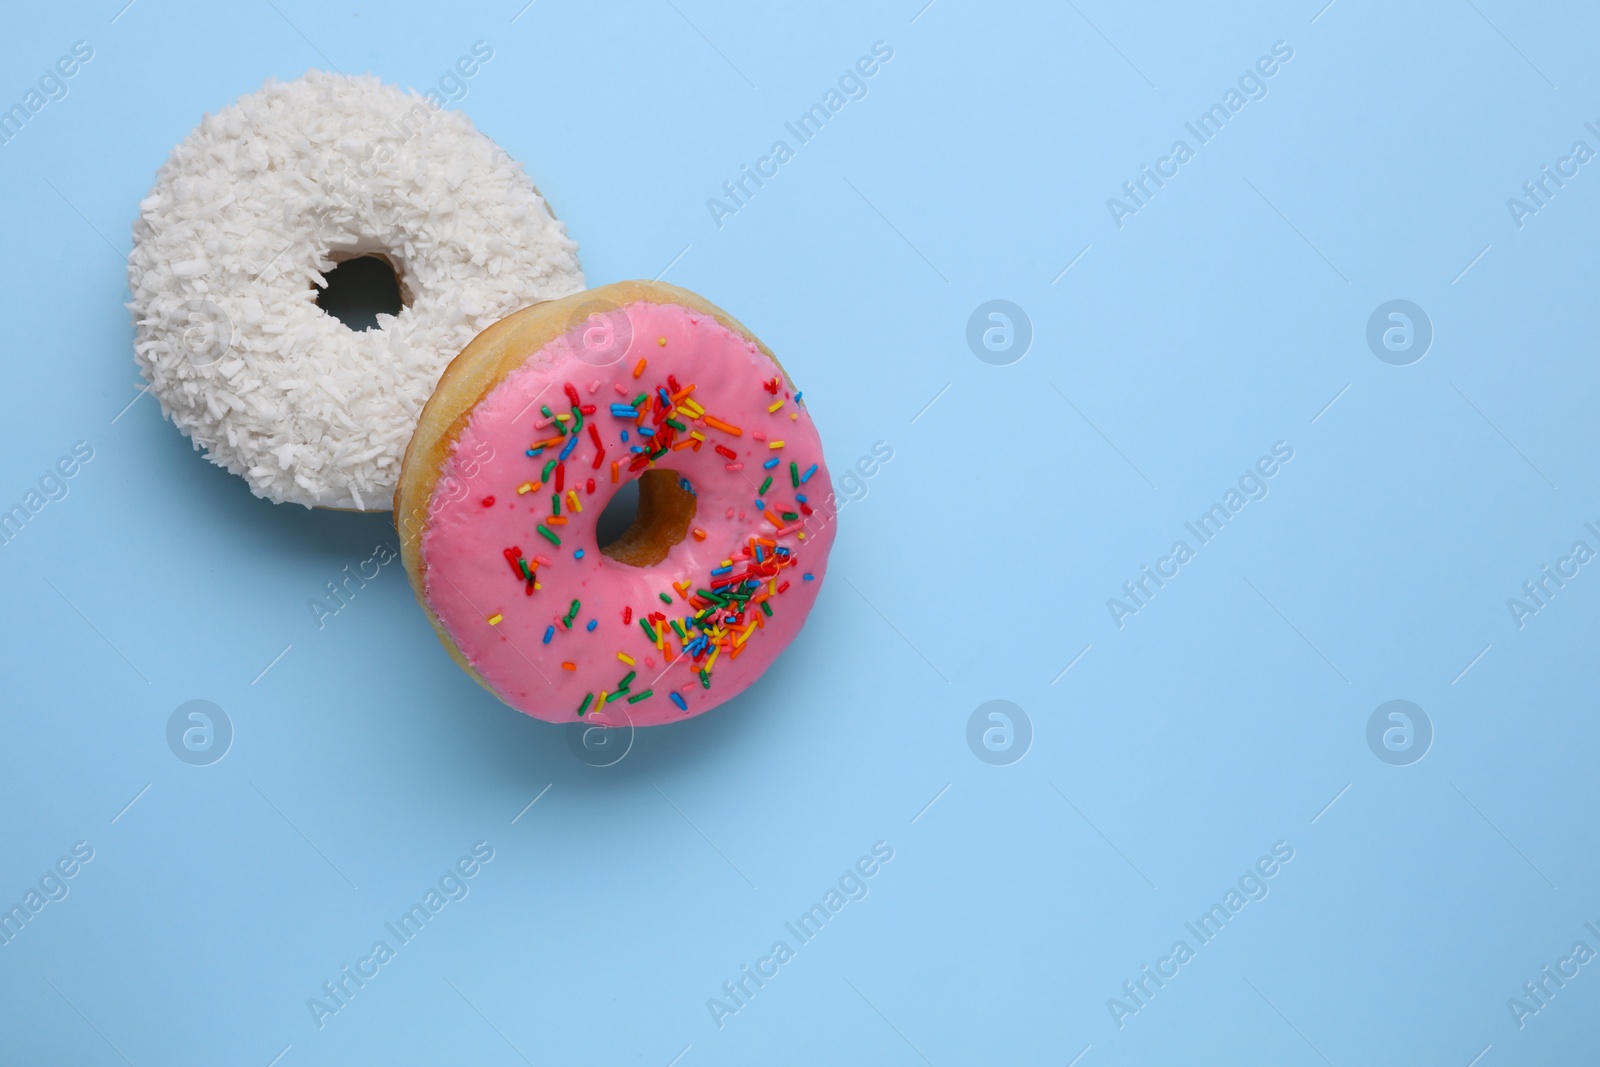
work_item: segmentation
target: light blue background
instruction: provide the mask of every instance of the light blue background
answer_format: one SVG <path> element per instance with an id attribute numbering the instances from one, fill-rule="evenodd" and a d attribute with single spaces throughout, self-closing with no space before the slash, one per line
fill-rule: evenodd
<path id="1" fill-rule="evenodd" d="M 0 507 L 11 507 L 80 439 L 96 456 L 0 555 L 4 603 L 0 898 L 9 907 L 77 840 L 96 856 L 0 955 L 0 1062 L 99 1064 L 585 1063 L 1520 1064 L 1593 1061 L 1600 1038 L 1600 964 L 1590 964 L 1520 1031 L 1505 1003 L 1600 923 L 1594 656 L 1600 577 L 1590 565 L 1520 630 L 1505 602 L 1600 520 L 1595 419 L 1596 163 L 1518 229 L 1505 202 L 1600 120 L 1593 7 L 1488 1 L 1203 4 L 735 4 L 700 0 L 347 6 L 294 1 L 107 3 L 12 5 L 0 43 L 0 100 L 9 106 L 78 39 L 96 56 L 0 153 L 0 313 L 6 326 Z M 166 154 L 201 118 L 263 82 L 326 66 L 427 89 L 479 39 L 496 51 L 456 106 L 524 163 L 579 242 L 591 284 L 657 275 L 707 294 L 769 341 L 806 392 L 837 474 L 883 440 L 895 453 L 843 514 L 828 580 L 807 629 L 758 686 L 713 714 L 641 734 L 622 763 L 599 770 L 575 760 L 560 729 L 515 715 L 472 684 L 439 649 L 395 564 L 319 631 L 305 601 L 395 536 L 384 518 L 270 506 L 197 455 L 137 392 L 124 270 L 132 220 Z M 1272 485 L 1119 631 L 1105 605 L 1278 440 L 1295 451 Z M 321 1030 L 305 1005 L 480 839 L 494 861 Z M 880 39 L 895 57 L 744 209 L 717 228 L 705 204 Z M 895 859 L 722 1030 L 705 1005 L 879 840 Z M 1106 1007 L 1277 840 L 1296 858 L 1124 1027 Z M 1105 202 L 1176 139 L 1280 39 L 1295 58 L 1120 230 Z M 980 763 L 965 742 L 968 715 L 991 698 L 1015 701 L 1033 722 L 1032 750 L 1010 767 Z M 1394 297 L 1426 308 L 1436 337 L 1420 363 L 1390 367 L 1366 348 L 1368 314 Z M 1390 767 L 1367 749 L 1368 714 L 1395 697 L 1424 707 L 1437 735 L 1420 763 Z M 225 759 L 196 769 L 168 751 L 166 718 L 190 698 L 217 702 L 236 729 Z M 1024 307 L 1036 336 L 1020 363 L 992 367 L 965 345 L 968 314 L 995 297 Z"/>

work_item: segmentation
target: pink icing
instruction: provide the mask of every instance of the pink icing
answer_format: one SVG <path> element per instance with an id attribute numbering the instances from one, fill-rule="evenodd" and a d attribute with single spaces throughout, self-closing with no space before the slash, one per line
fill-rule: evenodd
<path id="1" fill-rule="evenodd" d="M 592 696 L 584 717 L 603 725 L 656 725 L 701 713 L 741 693 L 761 675 L 798 633 L 817 596 L 834 536 L 832 484 L 809 411 L 791 394 L 779 368 L 753 344 L 705 315 L 677 306 L 641 302 L 587 321 L 530 355 L 475 407 L 440 473 L 421 544 L 428 602 L 455 644 L 504 702 L 546 721 L 577 721 L 586 694 Z M 630 447 L 650 445 L 631 419 L 614 416 L 609 407 L 670 384 L 695 387 L 671 417 L 706 439 L 698 446 L 669 451 L 651 464 L 687 478 L 698 500 L 690 534 L 661 563 L 642 569 L 613 560 L 599 552 L 594 525 L 616 490 L 643 471 L 629 471 Z M 763 567 L 788 559 L 753 595 L 767 594 L 770 617 L 753 605 L 725 629 L 736 635 L 760 620 L 739 649 L 720 648 L 704 689 L 697 670 L 709 660 L 710 647 L 695 662 L 666 620 L 655 624 L 666 650 L 651 644 L 638 619 L 659 612 L 687 627 L 685 618 L 699 610 L 673 587 L 686 582 L 688 596 L 752 569 L 751 538 L 766 539 L 790 556 L 762 544 Z M 570 382 L 584 405 L 593 405 L 563 466 L 562 512 L 566 525 L 550 524 L 555 475 L 535 490 L 519 494 L 562 449 L 556 444 L 528 457 L 529 445 L 558 435 L 540 407 L 571 416 Z M 531 594 L 503 550 L 515 546 L 535 570 L 538 589 Z M 628 671 L 636 673 L 626 695 L 653 694 L 631 705 L 624 696 L 596 711 L 600 691 L 614 692 Z M 791 460 L 801 474 L 817 467 L 798 490 L 792 485 Z M 598 469 L 590 425 L 597 429 L 605 451 Z M 560 538 L 559 548 L 537 532 L 540 523 Z M 707 417 L 743 430 L 738 436 L 716 428 Z M 569 628 L 563 621 L 575 599 L 581 605 Z M 711 572 L 732 559 L 732 573 L 714 578 Z M 582 511 L 570 509 L 568 490 L 576 490 Z M 611 462 L 620 461 L 619 484 L 611 484 Z M 686 403 L 699 404 L 705 415 L 691 418 Z M 636 380 L 631 373 L 641 357 L 648 365 Z M 768 475 L 773 479 L 765 497 L 757 492 Z"/>

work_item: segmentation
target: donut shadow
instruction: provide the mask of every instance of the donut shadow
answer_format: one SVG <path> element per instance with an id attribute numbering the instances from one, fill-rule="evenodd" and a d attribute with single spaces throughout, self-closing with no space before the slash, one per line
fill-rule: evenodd
<path id="1" fill-rule="evenodd" d="M 759 729 L 761 698 L 747 691 L 718 707 L 682 721 L 615 731 L 606 743 L 586 748 L 580 738 L 588 723 L 548 723 L 501 704 L 491 693 L 478 689 L 484 705 L 492 705 L 480 715 L 476 707 L 469 715 L 475 736 L 458 747 L 474 752 L 479 769 L 497 779 L 499 786 L 531 796 L 553 780 L 564 790 L 576 790 L 582 795 L 601 795 L 634 790 L 656 775 L 709 773 L 748 746 L 752 731 Z M 607 752 L 605 744 L 621 746 Z"/>
<path id="2" fill-rule="evenodd" d="M 213 535 L 227 538 L 231 547 L 256 559 L 288 556 L 296 562 L 307 562 L 337 572 L 343 563 L 355 564 L 370 555 L 377 544 L 386 543 L 398 552 L 398 538 L 390 511 L 346 511 L 287 503 L 277 504 L 253 494 L 244 479 L 207 460 L 187 439 L 164 420 L 162 455 L 171 458 L 172 474 L 161 479 L 165 490 L 181 498 L 189 512 L 206 516 Z"/>

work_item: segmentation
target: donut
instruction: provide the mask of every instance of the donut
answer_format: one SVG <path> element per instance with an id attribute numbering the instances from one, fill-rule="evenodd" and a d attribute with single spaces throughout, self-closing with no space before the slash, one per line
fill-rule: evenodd
<path id="1" fill-rule="evenodd" d="M 640 726 L 664 724 L 707 711 L 746 690 L 796 637 L 819 593 L 834 535 L 832 485 L 811 413 L 769 349 L 738 321 L 694 293 L 663 283 L 622 282 L 523 309 L 485 330 L 451 363 L 424 409 L 406 454 L 394 506 L 402 558 L 414 591 L 446 650 L 466 672 L 507 705 L 544 721 Z M 638 516 L 614 542 L 602 544 L 596 522 L 621 489 L 638 481 Z"/>
<path id="2" fill-rule="evenodd" d="M 267 85 L 204 120 L 172 153 L 139 210 L 128 267 L 137 365 L 166 416 L 215 464 L 245 478 L 253 494 L 275 502 L 363 510 L 388 509 L 415 421 L 445 366 L 475 335 L 516 308 L 583 288 L 576 248 L 522 168 L 463 116 L 371 78 L 311 72 L 297 80 Z M 403 306 L 372 329 L 355 331 L 319 307 L 318 296 L 336 262 L 366 256 L 393 270 Z"/>

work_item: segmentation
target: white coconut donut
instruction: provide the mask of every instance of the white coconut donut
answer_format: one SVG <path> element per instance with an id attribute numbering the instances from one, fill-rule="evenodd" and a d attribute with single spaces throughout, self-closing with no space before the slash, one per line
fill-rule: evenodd
<path id="1" fill-rule="evenodd" d="M 202 122 L 174 151 L 141 207 L 128 266 L 138 365 L 167 416 L 216 464 L 244 477 L 257 496 L 311 506 L 388 510 L 415 421 L 447 364 L 483 329 L 518 308 L 584 288 L 575 246 L 518 163 L 459 114 L 369 77 L 348 78 L 315 71 L 288 83 L 269 83 Z M 380 254 L 394 267 L 408 305 L 367 332 L 354 331 L 316 305 L 317 288 L 336 261 L 362 254 Z"/>

